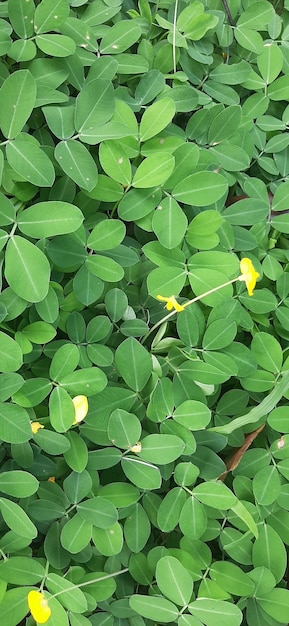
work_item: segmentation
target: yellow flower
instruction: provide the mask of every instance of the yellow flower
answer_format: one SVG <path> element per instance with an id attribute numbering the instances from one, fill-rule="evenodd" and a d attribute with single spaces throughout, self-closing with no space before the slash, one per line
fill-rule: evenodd
<path id="1" fill-rule="evenodd" d="M 37 422 L 30 422 L 31 426 L 31 427 L 33 434 L 37 434 L 37 433 L 39 429 L 43 429 L 44 427 L 44 425 L 43 425 L 36 421 Z"/>
<path id="2" fill-rule="evenodd" d="M 138 443 L 131 447 L 130 450 L 132 452 L 137 453 L 141 452 L 142 448 L 142 446 L 141 442 L 138 442 Z"/>
<path id="3" fill-rule="evenodd" d="M 50 617 L 51 613 L 51 609 L 49 608 L 48 603 L 44 596 L 40 591 L 33 590 L 28 593 L 28 597 L 27 597 L 29 609 L 33 618 L 37 623 L 42 624 L 46 623 Z"/>
<path id="4" fill-rule="evenodd" d="M 50 476 L 47 480 L 48 480 L 48 482 L 56 483 L 55 482 L 56 480 L 54 476 Z"/>
<path id="5" fill-rule="evenodd" d="M 161 301 L 166 302 L 165 308 L 169 311 L 170 311 L 173 309 L 174 309 L 178 312 L 180 312 L 184 310 L 184 306 L 180 305 L 176 300 L 175 296 L 168 297 L 164 297 L 160 295 L 157 295 L 157 299 Z"/>
<path id="6" fill-rule="evenodd" d="M 241 276 L 239 276 L 239 280 L 245 282 L 249 296 L 253 296 L 253 291 L 255 287 L 257 278 L 260 276 L 258 272 L 256 272 L 252 262 L 249 258 L 243 258 L 240 262 L 240 266 Z"/>
<path id="7" fill-rule="evenodd" d="M 75 409 L 75 416 L 73 424 L 76 424 L 80 422 L 86 417 L 88 410 L 88 404 L 87 397 L 83 395 L 80 395 L 73 398 L 72 401 L 74 405 Z"/>

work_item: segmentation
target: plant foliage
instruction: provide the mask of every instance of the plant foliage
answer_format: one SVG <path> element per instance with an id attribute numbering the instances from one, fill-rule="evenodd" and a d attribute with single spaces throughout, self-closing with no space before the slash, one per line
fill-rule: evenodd
<path id="1" fill-rule="evenodd" d="M 289 0 L 275 7 L 267 0 L 159 0 L 6 0 L 0 3 L 0 262 L 1 266 L 0 325 L 0 623 L 6 626 L 31 626 L 36 622 L 56 626 L 139 626 L 170 623 L 185 626 L 285 626 L 289 621 L 289 595 L 286 578 L 289 537 L 289 426 L 287 404 L 289 396 L 289 242 Z M 249 292 L 239 276 L 241 258 L 254 274 Z"/>

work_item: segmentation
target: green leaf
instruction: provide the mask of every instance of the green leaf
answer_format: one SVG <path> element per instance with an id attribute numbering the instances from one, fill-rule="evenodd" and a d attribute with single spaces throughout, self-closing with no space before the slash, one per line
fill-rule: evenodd
<path id="1" fill-rule="evenodd" d="M 289 181 L 287 181 L 283 183 L 284 184 L 278 186 L 275 192 L 272 203 L 272 208 L 275 212 L 287 210 L 288 206 L 289 198 Z"/>
<path id="2" fill-rule="evenodd" d="M 36 83 L 31 73 L 27 70 L 17 70 L 6 78 L 0 90 L 0 127 L 3 135 L 9 139 L 13 139 L 20 133 L 31 114 L 35 105 L 36 97 Z"/>
<path id="3" fill-rule="evenodd" d="M 125 235 L 125 227 L 124 223 L 119 220 L 115 219 L 103 220 L 99 221 L 90 234 L 87 243 L 88 247 L 96 251 L 109 250 L 117 247 L 122 241 Z"/>
<path id="4" fill-rule="evenodd" d="M 4 332 L 0 331 L 0 371 L 3 372 L 8 373 L 17 371 L 21 367 L 23 360 L 22 352 L 17 342 Z"/>
<path id="5" fill-rule="evenodd" d="M 89 397 L 99 393 L 107 386 L 107 378 L 104 372 L 100 368 L 94 367 L 88 367 L 80 370 L 77 370 L 64 376 L 59 377 L 59 384 L 67 391 L 74 395 L 82 394 Z"/>
<path id="6" fill-rule="evenodd" d="M 176 422 L 182 425 L 191 430 L 199 430 L 205 428 L 210 421 L 211 417 L 211 413 L 207 406 L 201 402 L 194 400 L 187 400 L 181 404 L 174 410 L 173 417 Z"/>
<path id="7" fill-rule="evenodd" d="M 74 278 L 73 283 L 74 291 L 77 298 L 80 302 L 86 305 L 92 304 L 94 302 L 99 299 L 103 292 L 104 288 L 104 284 L 102 280 L 92 274 L 85 265 L 79 269 Z"/>
<path id="8" fill-rule="evenodd" d="M 257 503 L 264 506 L 268 506 L 274 502 L 278 497 L 281 489 L 281 485 L 278 470 L 273 466 L 269 466 L 261 469 L 256 473 L 253 479 L 253 492 Z"/>
<path id="9" fill-rule="evenodd" d="M 224 434 L 228 434 L 245 425 L 258 422 L 261 418 L 268 414 L 276 405 L 288 389 L 289 387 L 289 372 L 285 371 L 282 376 L 282 379 L 277 382 L 273 390 L 257 405 L 246 414 L 239 417 L 233 420 L 228 424 L 224 426 L 215 427 L 211 429 Z"/>
<path id="10" fill-rule="evenodd" d="M 102 486 L 99 491 L 99 495 L 111 501 L 115 505 L 113 506 L 121 508 L 132 505 L 139 500 L 139 490 L 135 486 L 128 483 L 119 482 L 115 482 L 107 485 Z"/>
<path id="11" fill-rule="evenodd" d="M 254 2 L 247 6 L 246 10 L 242 13 L 238 21 L 238 26 L 241 25 L 250 28 L 258 30 L 263 30 L 263 26 L 267 26 L 274 16 L 274 11 L 273 7 L 269 1 L 265 0 L 260 0 L 262 1 Z"/>
<path id="12" fill-rule="evenodd" d="M 67 202 L 51 201 L 49 202 L 39 202 L 29 207 L 19 215 L 18 225 L 21 232 L 30 237 L 40 238 L 51 237 L 55 235 L 62 235 L 73 232 L 81 226 L 83 219 L 81 211 L 75 206 Z"/>
<path id="13" fill-rule="evenodd" d="M 64 549 L 73 554 L 76 554 L 86 548 L 89 543 L 91 539 L 91 530 L 92 532 L 91 524 L 86 521 L 78 514 L 69 519 L 63 528 L 61 534 L 61 543 Z"/>
<path id="14" fill-rule="evenodd" d="M 279 343 L 276 338 L 271 335 L 263 332 L 259 332 L 253 339 L 251 345 L 251 349 L 254 356 L 258 364 L 263 368 L 267 370 L 276 374 L 280 372 L 282 366 L 283 356 L 282 349 Z"/>
<path id="15" fill-rule="evenodd" d="M 181 530 L 185 537 L 187 537 L 193 541 L 198 540 L 205 532 L 207 527 L 208 521 L 204 507 L 197 499 L 193 497 L 189 497 L 184 504 L 180 513 L 179 521 L 179 525 Z"/>
<path id="16" fill-rule="evenodd" d="M 264 220 L 266 215 L 268 215 L 268 204 L 261 199 L 249 198 L 251 199 L 243 199 L 226 208 L 222 214 L 231 224 L 242 225 L 253 225 L 260 222 Z"/>
<path id="17" fill-rule="evenodd" d="M 129 603 L 131 608 L 143 617 L 153 620 L 157 620 L 164 623 L 174 622 L 178 616 L 179 612 L 176 606 L 168 600 L 162 597 L 152 596 L 148 597 L 144 595 L 137 594 L 130 596 Z"/>
<path id="18" fill-rule="evenodd" d="M 5 276 L 8 283 L 15 293 L 24 299 L 30 302 L 38 302 L 44 299 L 48 292 L 50 273 L 50 266 L 48 261 L 43 252 L 29 241 L 19 236 L 15 235 L 8 241 L 5 258 Z"/>
<path id="19" fill-rule="evenodd" d="M 255 588 L 253 581 L 249 577 L 242 569 L 233 563 L 221 561 L 215 561 L 210 569 L 210 577 L 220 585 L 224 589 L 230 593 L 239 596 L 249 596 L 253 595 Z"/>
<path id="20" fill-rule="evenodd" d="M 41 187 L 51 187 L 55 178 L 55 174 L 53 165 L 51 161 L 44 151 L 39 147 L 27 141 L 21 140 L 20 138 L 9 142 L 6 147 L 7 160 L 9 164 L 15 172 L 34 185 Z"/>
<path id="21" fill-rule="evenodd" d="M 0 497 L 0 509 L 4 520 L 8 527 L 22 537 L 32 540 L 38 535 L 37 530 L 35 526 L 30 519 L 24 510 L 17 504 L 5 498 Z"/>
<path id="22" fill-rule="evenodd" d="M 123 267 L 113 259 L 106 256 L 98 255 L 94 255 L 87 258 L 86 262 L 86 266 L 89 271 L 95 276 L 104 281 L 114 283 L 123 279 L 124 273 Z"/>
<path id="23" fill-rule="evenodd" d="M 259 531 L 258 539 L 254 541 L 252 554 L 254 567 L 258 567 L 263 566 L 270 570 L 275 578 L 276 582 L 278 582 L 283 578 L 286 567 L 286 563 L 287 559 L 285 546 L 276 531 L 268 524 L 263 523 Z"/>
<path id="24" fill-rule="evenodd" d="M 1 492 L 14 497 L 23 498 L 29 497 L 34 494 L 37 490 L 39 485 L 39 481 L 31 473 L 20 470 L 11 470 L 8 472 L 1 472 L 0 477 L 0 490 Z M 32 582 L 27 584 L 33 584 Z"/>
<path id="25" fill-rule="evenodd" d="M 164 434 L 152 434 L 142 438 L 142 449 L 139 455 L 141 459 L 160 465 L 164 465 L 173 461 L 180 457 L 184 450 L 185 445 L 182 439 L 174 435 Z"/>
<path id="26" fill-rule="evenodd" d="M 152 222 L 153 229 L 159 241 L 165 248 L 172 249 L 177 247 L 181 243 L 187 229 L 188 222 L 185 214 L 176 201 L 171 196 L 163 199 L 161 203 L 154 212 Z"/>
<path id="27" fill-rule="evenodd" d="M 192 174 L 176 185 L 172 192 L 175 199 L 187 204 L 195 206 L 206 206 L 215 202 L 225 195 L 228 187 L 228 184 L 226 180 L 221 174 L 207 171 L 203 171 Z"/>
<path id="28" fill-rule="evenodd" d="M 124 525 L 124 535 L 126 543 L 131 551 L 134 553 L 139 553 L 143 548 L 145 546 L 150 535 L 151 529 L 149 518 L 143 507 L 137 502 L 133 511 L 128 518 L 126 518 Z"/>
<path id="29" fill-rule="evenodd" d="M 59 593 L 60 597 L 59 599 L 61 603 L 66 608 L 77 613 L 84 613 L 87 609 L 87 602 L 86 598 L 81 589 L 76 586 L 70 581 L 65 579 L 64 577 L 54 573 L 49 573 L 46 579 L 46 584 L 48 589 L 50 593 L 55 594 Z"/>
<path id="30" fill-rule="evenodd" d="M 26 0 L 25 4 L 23 4 L 22 0 L 9 0 L 8 4 L 8 8 L 9 18 L 15 32 L 21 38 L 25 39 L 31 37 L 33 34 L 33 20 L 34 16 L 35 8 L 33 0 Z"/>
<path id="31" fill-rule="evenodd" d="M 66 0 L 41 0 L 40 4 L 36 7 L 34 21 L 34 28 L 35 32 L 39 34 L 48 32 L 52 30 L 58 30 L 59 26 L 65 21 L 69 14 L 69 8 L 67 4 Z"/>
<path id="32" fill-rule="evenodd" d="M 140 125 L 140 141 L 143 142 L 160 133 L 172 120 L 175 114 L 175 105 L 173 100 L 169 98 L 164 98 L 147 107 L 143 114 Z"/>
<path id="33" fill-rule="evenodd" d="M 263 40 L 260 34 L 254 30 L 242 25 L 236 27 L 234 32 L 237 43 L 244 48 L 258 55 L 262 53 L 263 49 L 263 44 L 264 46 Z"/>
<path id="34" fill-rule="evenodd" d="M 258 529 L 256 523 L 251 515 L 245 506 L 241 501 L 237 501 L 235 505 L 231 507 L 231 509 L 246 525 L 256 538 L 258 538 Z"/>
<path id="35" fill-rule="evenodd" d="M 68 139 L 68 140 L 59 142 L 56 147 L 54 153 L 56 159 L 60 166 L 66 174 L 70 178 L 80 187 L 88 191 L 91 191 L 97 183 L 98 175 L 96 163 L 86 147 L 77 141 Z"/>
<path id="36" fill-rule="evenodd" d="M 24 380 L 20 374 L 14 373 L 4 373 L 0 375 L 0 402 L 4 402 L 9 398 L 21 388 L 24 382 Z M 2 359 L 2 354 L 1 357 Z"/>
<path id="37" fill-rule="evenodd" d="M 152 362 L 151 357 L 145 348 L 133 337 L 129 337 L 119 345 L 115 353 L 115 364 L 119 374 L 130 388 L 136 391 L 141 391 L 147 383 L 152 371 Z M 128 363 L 131 364 L 129 368 L 127 367 Z"/>
<path id="38" fill-rule="evenodd" d="M 191 174 L 193 168 L 197 165 L 199 158 L 199 154 L 200 154 L 198 146 L 195 144 L 190 142 L 179 146 L 174 152 L 175 162 L 175 166 L 172 174 L 166 182 L 166 188 L 170 189 L 176 186 L 177 182 L 178 183 Z"/>
<path id="39" fill-rule="evenodd" d="M 213 80 L 221 83 L 222 84 L 234 85 L 235 84 L 240 84 L 245 81 L 248 77 L 250 73 L 251 69 L 249 63 L 244 60 L 239 61 L 241 62 L 228 64 L 226 63 L 222 63 L 218 65 L 210 72 L 210 76 Z"/>
<path id="40" fill-rule="evenodd" d="M 244 149 L 238 146 L 228 144 L 224 144 L 215 146 L 210 148 L 209 153 L 216 156 L 216 162 L 224 169 L 229 172 L 232 172 L 244 170 L 248 168 L 250 164 L 250 157 Z"/>
<path id="41" fill-rule="evenodd" d="M 60 433 L 65 432 L 72 426 L 74 419 L 75 415 L 75 411 L 73 403 L 71 398 L 65 389 L 60 387 L 56 387 L 52 392 L 49 399 L 49 407 L 50 421 L 52 426 L 56 431 Z"/>
<path id="42" fill-rule="evenodd" d="M 181 489 L 178 487 L 174 487 L 169 491 L 162 500 L 158 509 L 157 516 L 157 521 L 158 525 L 163 532 L 170 532 L 175 529 L 179 522 L 181 512 L 184 506 L 186 499 L 186 495 L 183 489 Z"/>
<path id="43" fill-rule="evenodd" d="M 223 141 L 234 135 L 238 128 L 241 122 L 242 116 L 242 108 L 238 105 L 233 105 L 227 107 L 215 116 L 209 128 L 208 133 L 208 138 L 209 144 L 215 145 L 221 141 Z"/>
<path id="44" fill-rule="evenodd" d="M 282 69 L 283 65 L 283 56 L 281 51 L 277 44 L 273 42 L 265 44 L 262 54 L 257 56 L 257 64 L 260 72 L 263 78 L 267 84 L 272 83 L 278 75 Z"/>
<path id="45" fill-rule="evenodd" d="M 100 553 L 105 556 L 111 556 L 119 554 L 121 552 L 123 545 L 123 534 L 122 527 L 117 521 L 113 525 L 105 529 L 94 526 L 92 530 L 92 540 L 95 546 Z"/>
<path id="46" fill-rule="evenodd" d="M 100 163 L 106 174 L 123 185 L 126 186 L 130 185 L 131 179 L 131 164 L 122 147 L 118 142 L 112 140 L 110 141 L 105 141 L 100 145 L 99 154 Z"/>
<path id="47" fill-rule="evenodd" d="M 38 561 L 35 558 L 31 564 L 31 558 L 22 556 L 22 557 L 15 556 L 3 561 L 2 561 L 0 565 L 1 579 L 13 584 L 24 585 L 33 585 L 39 582 L 45 574 L 44 566 Z"/>
<path id="48" fill-rule="evenodd" d="M 74 133 L 74 106 L 43 106 L 42 110 L 48 125 L 49 129 L 60 139 L 65 139 L 71 137 Z"/>
<path id="49" fill-rule="evenodd" d="M 203 483 L 194 488 L 193 495 L 201 502 L 214 508 L 221 509 L 227 509 L 233 507 L 236 503 L 236 497 L 230 489 L 225 485 L 221 482 L 206 482 L 208 483 Z"/>
<path id="50" fill-rule="evenodd" d="M 110 27 L 103 37 L 100 46 L 100 50 L 101 54 L 118 54 L 124 52 L 134 44 L 141 36 L 141 28 L 133 21 L 125 20 L 124 19 Z"/>
<path id="51" fill-rule="evenodd" d="M 52 360 L 50 367 L 49 373 L 52 380 L 59 380 L 64 376 L 74 371 L 78 364 L 79 360 L 79 351 L 76 345 L 68 343 L 61 346 L 55 353 Z"/>
<path id="52" fill-rule="evenodd" d="M 289 618 L 289 607 L 288 602 L 289 596 L 289 592 L 287 589 L 277 588 L 267 593 L 265 597 L 261 597 L 258 599 L 258 603 L 268 615 L 279 622 L 287 622 Z"/>
<path id="53" fill-rule="evenodd" d="M 222 320 L 216 320 L 209 325 L 208 325 L 203 338 L 203 348 L 206 350 L 217 350 L 225 347 L 231 344 L 235 337 L 237 333 L 237 326 L 234 321 Z"/>
<path id="54" fill-rule="evenodd" d="M 214 289 L 215 292 L 201 298 L 201 301 L 209 306 L 213 307 L 227 299 L 232 297 L 233 291 L 232 285 L 222 286 L 229 281 L 227 277 L 218 270 L 196 269 L 191 269 L 190 267 L 189 280 L 195 296 L 201 296 L 205 293 Z M 220 287 L 219 290 L 215 288 Z"/>
<path id="55" fill-rule="evenodd" d="M 41 344 L 50 342 L 54 338 L 56 334 L 56 330 L 52 325 L 42 321 L 38 321 L 23 327 L 22 331 L 21 331 L 26 338 L 30 341 L 34 343 Z"/>
<path id="56" fill-rule="evenodd" d="M 110 598 L 113 597 L 116 587 L 116 583 L 114 578 L 107 579 L 107 573 L 103 571 L 99 572 L 100 571 L 94 572 L 86 574 L 84 582 L 88 582 L 91 581 L 89 585 L 89 594 L 92 598 L 94 602 L 93 603 L 95 606 L 95 602 L 101 602 Z M 96 578 L 97 582 L 93 583 Z M 107 616 L 106 612 L 105 614 L 106 618 Z M 85 626 L 90 626 L 86 624 Z M 106 625 L 110 626 L 110 624 Z"/>
<path id="57" fill-rule="evenodd" d="M 70 448 L 64 452 L 64 458 L 67 464 L 70 468 L 76 472 L 80 473 L 84 470 L 87 465 L 88 459 L 88 450 L 85 442 L 81 436 L 75 431 L 67 432 L 66 436 L 70 445 Z"/>
<path id="58" fill-rule="evenodd" d="M 281 433 L 285 433 L 289 432 L 289 424 L 288 419 L 287 410 L 286 406 L 281 406 L 272 410 L 268 417 L 268 423 L 270 427 L 277 431 Z"/>
<path id="59" fill-rule="evenodd" d="M 24 619 L 27 614 L 28 610 L 27 598 L 27 594 L 30 589 L 26 587 L 18 587 L 7 591 L 0 605 L 0 618 L 6 626 L 17 626 Z"/>
<path id="60" fill-rule="evenodd" d="M 66 437 L 55 432 L 47 429 L 40 429 L 34 436 L 34 440 L 40 448 L 50 455 L 59 455 L 64 453 L 69 449 L 70 445 Z"/>
<path id="61" fill-rule="evenodd" d="M 163 74 L 157 70 L 153 69 L 148 71 L 139 81 L 136 87 L 135 94 L 136 101 L 139 105 L 143 105 L 148 103 L 152 101 L 158 95 L 163 91 L 165 84 L 165 80 Z"/>
<path id="62" fill-rule="evenodd" d="M 162 266 L 159 268 L 157 268 L 150 272 L 147 281 L 149 294 L 156 298 L 158 294 L 167 297 L 166 293 L 167 294 L 174 294 L 176 297 L 180 292 L 184 285 L 186 280 L 186 276 L 185 272 L 182 268 L 174 267 L 166 267 Z"/>
<path id="63" fill-rule="evenodd" d="M 130 448 L 138 442 L 141 432 L 141 425 L 137 416 L 122 409 L 117 409 L 111 413 L 108 424 L 108 436 L 111 440 L 113 444 L 121 448 Z"/>
<path id="64" fill-rule="evenodd" d="M 161 198 L 161 193 L 154 188 L 149 189 L 133 189 L 123 196 L 118 207 L 118 214 L 120 218 L 126 221 L 134 221 L 146 216 L 154 210 Z"/>
<path id="65" fill-rule="evenodd" d="M 159 489 L 161 485 L 162 479 L 159 469 L 154 465 L 138 458 L 126 456 L 121 459 L 121 465 L 124 473 L 131 482 L 141 489 L 152 490 Z"/>
<path id="66" fill-rule="evenodd" d="M 25 409 L 12 403 L 0 403 L 0 439 L 8 443 L 17 444 L 25 443 L 32 438 L 32 432 L 28 413 Z"/>
<path id="67" fill-rule="evenodd" d="M 193 615 L 198 618 L 201 619 L 205 626 L 216 626 L 216 619 L 221 619 L 223 626 L 240 626 L 243 616 L 239 608 L 231 603 L 221 600 L 198 598 L 197 600 L 190 604 L 188 608 Z"/>
<path id="68" fill-rule="evenodd" d="M 73 471 L 69 475 L 64 481 L 63 485 L 64 491 L 71 503 L 76 504 L 88 495 L 92 487 L 92 480 L 90 475 L 85 469 L 83 472 L 79 473 Z"/>
<path id="69" fill-rule="evenodd" d="M 82 133 L 91 128 L 93 129 L 102 125 L 112 117 L 114 110 L 114 90 L 111 82 L 105 79 L 97 79 L 85 85 L 76 98 L 75 115 L 75 127 L 78 132 Z"/>
<path id="70" fill-rule="evenodd" d="M 74 41 L 69 37 L 64 35 L 54 34 L 42 34 L 36 36 L 35 40 L 37 45 L 42 52 L 53 57 L 67 57 L 73 54 L 76 49 L 76 45 Z"/>
<path id="71" fill-rule="evenodd" d="M 169 177 L 172 173 L 174 168 L 175 160 L 173 156 L 164 152 L 155 153 L 155 154 L 144 159 L 137 169 L 133 178 L 132 185 L 133 187 L 142 189 L 162 185 Z"/>
<path id="72" fill-rule="evenodd" d="M 178 559 L 170 556 L 165 556 L 158 561 L 156 568 L 156 578 L 157 584 L 161 592 L 170 600 L 178 605 L 183 606 L 187 605 L 191 599 L 193 588 L 193 580 L 188 572 Z"/>

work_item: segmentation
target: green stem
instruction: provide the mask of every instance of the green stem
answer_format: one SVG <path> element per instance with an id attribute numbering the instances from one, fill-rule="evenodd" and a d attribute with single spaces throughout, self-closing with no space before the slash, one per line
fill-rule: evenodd
<path id="1" fill-rule="evenodd" d="M 99 582 L 107 579 L 112 578 L 128 571 L 130 570 L 128 568 L 124 568 L 124 569 L 114 573 L 105 575 L 105 576 L 81 583 L 80 583 L 69 588 L 63 589 L 60 591 L 49 597 L 51 598 L 48 599 L 54 598 L 66 592 L 73 591 L 76 589 L 74 588 L 79 588 L 87 586 L 91 584 Z"/>
<path id="2" fill-rule="evenodd" d="M 49 561 L 46 562 L 45 570 L 40 587 L 40 591 L 42 592 L 43 590 L 43 586 L 44 588 L 45 581 L 48 575 L 49 567 Z"/>
<path id="3" fill-rule="evenodd" d="M 185 308 L 186 307 L 217 291 L 220 289 L 236 282 L 240 279 L 239 275 L 238 277 L 227 282 L 223 284 L 209 290 L 198 296 L 197 296 L 181 305 Z M 172 317 L 177 311 L 173 310 L 163 318 L 156 323 L 148 332 L 142 339 L 141 343 L 143 344 L 150 334 L 164 322 Z"/>
<path id="4" fill-rule="evenodd" d="M 175 74 L 176 72 L 176 27 L 178 7 L 178 0 L 175 0 L 174 16 L 173 21 L 173 68 Z"/>

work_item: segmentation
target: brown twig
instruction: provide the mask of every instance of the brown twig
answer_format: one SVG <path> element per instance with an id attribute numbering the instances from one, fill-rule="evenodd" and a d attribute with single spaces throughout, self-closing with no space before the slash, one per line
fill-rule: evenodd
<path id="1" fill-rule="evenodd" d="M 222 0 L 223 5 L 230 25 L 233 26 L 235 25 L 232 17 L 231 12 L 228 5 L 227 0 Z"/>
<path id="2" fill-rule="evenodd" d="M 227 469 L 224 473 L 219 476 L 218 480 L 224 481 L 226 477 L 229 472 L 234 470 L 239 464 L 244 454 L 250 446 L 257 436 L 263 429 L 265 425 L 265 423 L 258 428 L 254 431 L 248 434 L 245 438 L 244 444 L 234 452 L 234 453 L 228 460 L 226 464 Z"/>

